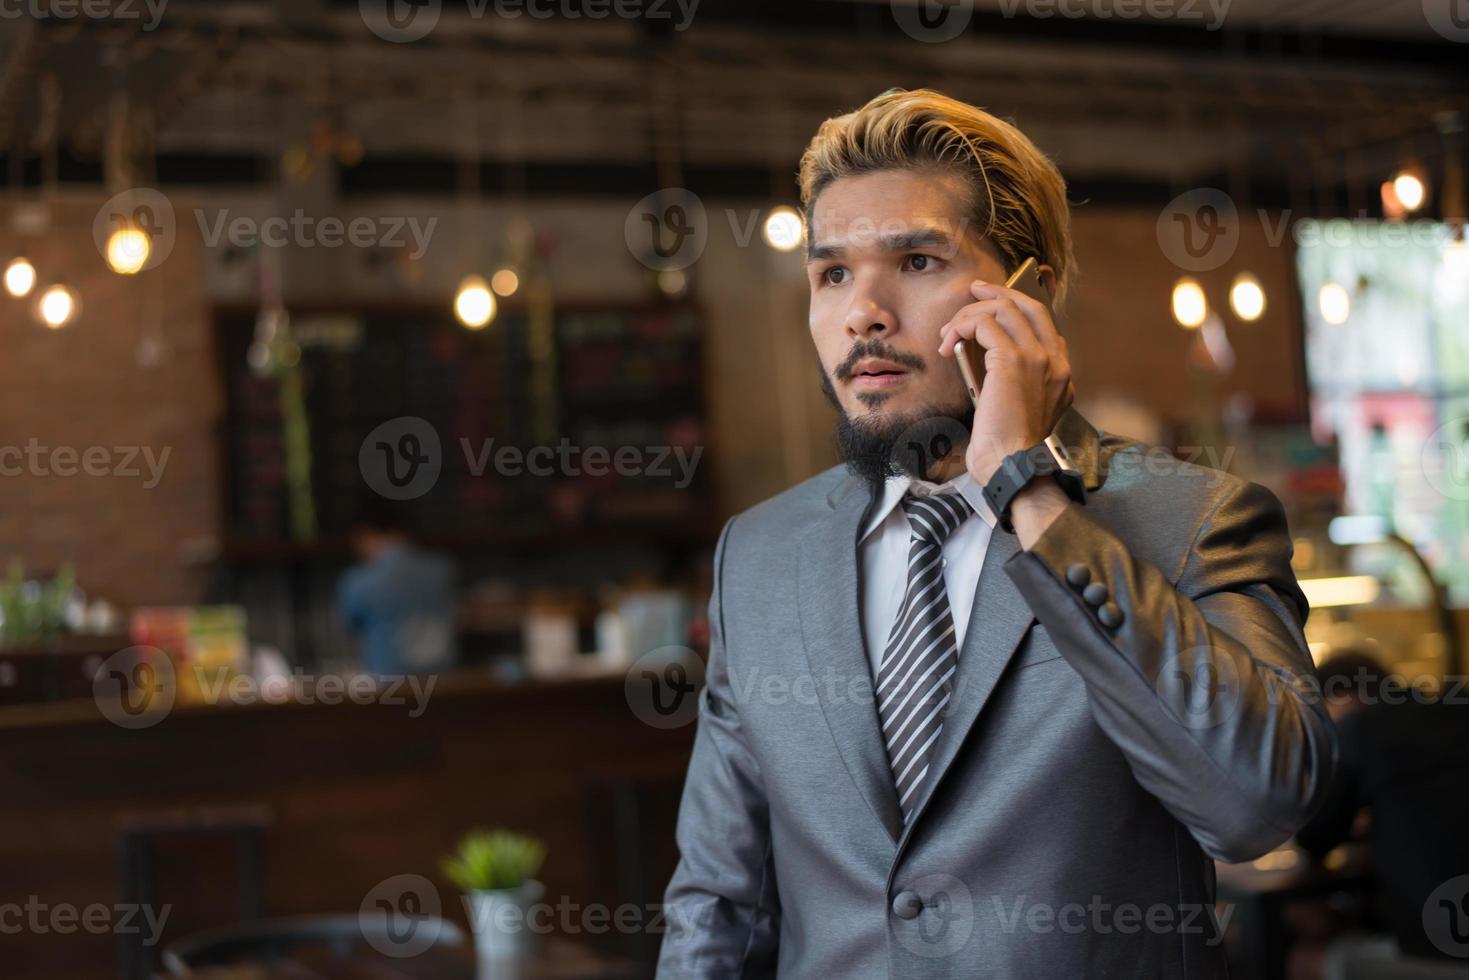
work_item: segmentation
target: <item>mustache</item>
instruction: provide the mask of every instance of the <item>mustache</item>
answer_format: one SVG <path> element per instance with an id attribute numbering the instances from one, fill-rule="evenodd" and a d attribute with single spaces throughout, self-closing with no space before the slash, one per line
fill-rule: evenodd
<path id="1" fill-rule="evenodd" d="M 864 358 L 883 358 L 916 372 L 926 371 L 926 365 L 923 359 L 915 355 L 898 351 L 888 346 L 878 339 L 857 342 L 844 360 L 832 372 L 839 380 L 846 381 L 852 377 L 856 364 Z"/>

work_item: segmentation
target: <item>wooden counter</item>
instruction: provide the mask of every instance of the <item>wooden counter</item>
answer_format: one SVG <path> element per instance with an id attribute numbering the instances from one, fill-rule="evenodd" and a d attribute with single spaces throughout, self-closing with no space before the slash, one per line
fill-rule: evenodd
<path id="1" fill-rule="evenodd" d="M 436 884 L 446 917 L 466 925 L 458 894 L 437 871 L 438 861 L 471 826 L 503 826 L 541 836 L 550 848 L 543 873 L 548 903 L 656 903 L 677 858 L 671 830 L 695 726 L 661 729 L 641 722 L 625 701 L 622 677 L 506 685 L 484 674 L 442 676 L 416 718 L 411 705 L 263 703 L 226 706 L 177 706 L 153 726 L 129 730 L 109 722 L 92 700 L 0 708 L 0 772 L 6 804 L 0 812 L 0 903 L 84 907 L 125 901 L 119 831 L 127 827 L 171 825 L 218 812 L 262 814 L 267 824 L 261 836 L 264 910 L 271 915 L 356 911 L 372 889 L 396 875 L 422 874 Z M 171 906 L 161 941 L 239 918 L 240 848 L 226 835 L 164 833 L 150 849 L 156 884 L 153 904 Z M 118 977 L 125 936 L 28 926 L 4 937 L 5 977 Z M 645 933 L 576 935 L 576 941 L 619 953 L 648 956 L 662 937 Z M 13 912 L 5 927 L 30 916 Z"/>

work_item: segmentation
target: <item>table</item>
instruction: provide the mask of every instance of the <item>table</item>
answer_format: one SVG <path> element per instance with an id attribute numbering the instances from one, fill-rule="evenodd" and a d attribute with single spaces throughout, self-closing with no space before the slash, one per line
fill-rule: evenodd
<path id="1" fill-rule="evenodd" d="M 412 957 L 394 958 L 366 951 L 335 958 L 327 950 L 313 949 L 294 952 L 289 959 L 269 963 L 210 968 L 193 972 L 190 980 L 633 980 L 644 974 L 630 961 L 601 956 L 566 940 L 548 939 L 539 955 L 531 959 L 494 961 L 492 965 L 478 963 L 472 947 L 431 949 Z"/>

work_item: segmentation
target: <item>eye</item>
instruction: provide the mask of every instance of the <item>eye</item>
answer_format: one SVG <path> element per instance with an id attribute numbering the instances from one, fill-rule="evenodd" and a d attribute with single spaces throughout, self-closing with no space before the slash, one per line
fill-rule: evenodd
<path id="1" fill-rule="evenodd" d="M 844 280 L 840 277 L 848 271 L 844 267 L 838 266 L 833 266 L 821 272 L 820 279 L 823 284 L 830 285 L 838 285 Z"/>
<path id="2" fill-rule="evenodd" d="M 905 264 L 909 265 L 913 271 L 920 272 L 925 271 L 931 267 L 934 267 L 938 260 L 935 257 L 924 254 L 912 254 L 905 257 Z"/>

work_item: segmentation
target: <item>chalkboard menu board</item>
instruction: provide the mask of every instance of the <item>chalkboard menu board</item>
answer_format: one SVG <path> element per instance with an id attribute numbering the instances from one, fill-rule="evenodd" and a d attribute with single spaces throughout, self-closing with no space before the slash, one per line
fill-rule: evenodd
<path id="1" fill-rule="evenodd" d="M 504 311 L 485 329 L 469 332 L 441 311 L 291 313 L 290 333 L 300 352 L 297 368 L 309 442 L 309 488 L 316 534 L 293 533 L 284 387 L 278 374 L 252 369 L 249 356 L 256 329 L 255 311 L 225 312 L 217 318 L 227 403 L 223 443 L 230 549 L 267 554 L 272 549 L 339 545 L 376 492 L 372 461 L 402 442 L 437 462 L 436 477 L 397 504 L 402 517 L 419 536 L 446 545 L 526 535 L 648 533 L 698 539 L 711 535 L 700 326 L 696 311 L 686 307 L 569 309 L 555 313 L 552 350 L 531 343 L 531 320 L 524 312 Z"/>

